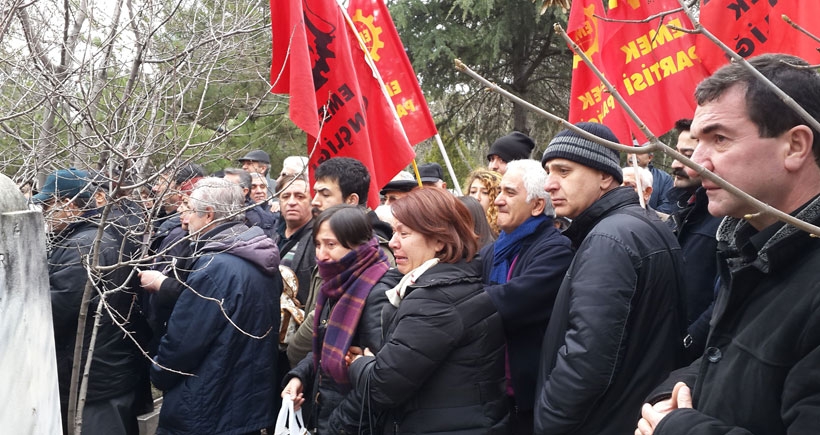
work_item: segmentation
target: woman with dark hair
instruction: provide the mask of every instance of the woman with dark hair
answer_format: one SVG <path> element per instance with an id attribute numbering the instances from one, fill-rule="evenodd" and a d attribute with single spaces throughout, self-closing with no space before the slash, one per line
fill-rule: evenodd
<path id="1" fill-rule="evenodd" d="M 315 434 L 337 433 L 327 426 L 330 416 L 352 389 L 345 360 L 346 351 L 352 346 L 381 347 L 381 311 L 387 300 L 385 294 L 386 286 L 379 290 L 373 286 L 383 278 L 389 267 L 387 258 L 380 248 L 365 211 L 360 207 L 349 205 L 338 205 L 321 212 L 315 220 L 313 233 L 318 271 L 323 281 L 315 306 L 313 349 L 285 378 L 286 385 L 281 396 L 291 395 L 297 409 L 303 404 L 306 391 L 311 399 L 312 411 L 306 418 L 307 427 Z M 359 413 L 357 404 L 354 411 L 340 414 L 343 426 L 354 427 L 358 425 Z M 399 281 L 396 275 L 392 282 Z"/>
<path id="2" fill-rule="evenodd" d="M 485 217 L 485 211 L 478 200 L 471 196 L 461 196 L 457 198 L 466 206 L 473 218 L 475 232 L 478 236 L 479 249 L 495 241 L 495 237 Z"/>
<path id="3" fill-rule="evenodd" d="M 434 433 L 483 434 L 506 434 L 508 417 L 504 388 L 504 334 L 500 316 L 483 287 L 479 260 L 475 258 L 478 248 L 471 215 L 467 208 L 451 194 L 441 189 L 425 188 L 414 190 L 393 204 L 392 209 L 395 219 L 395 233 L 390 242 L 398 269 L 404 276 L 396 286 L 387 292 L 389 303 L 383 310 L 383 347 L 375 354 L 352 347 L 347 356 L 352 384 L 362 396 L 364 412 L 380 417 L 380 428 L 374 428 L 373 433 L 410 434 Z"/>

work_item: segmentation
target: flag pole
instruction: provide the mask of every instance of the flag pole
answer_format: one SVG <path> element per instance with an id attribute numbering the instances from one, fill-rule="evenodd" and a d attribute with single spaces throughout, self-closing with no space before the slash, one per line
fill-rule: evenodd
<path id="1" fill-rule="evenodd" d="M 449 174 L 454 184 L 453 188 L 458 196 L 462 196 L 463 194 L 461 190 L 460 185 L 457 179 L 449 158 L 441 138 L 437 132 L 435 136 L 434 136 L 437 143 L 440 151 L 442 155 Z"/>
<path id="2" fill-rule="evenodd" d="M 380 85 L 384 96 L 391 106 L 395 108 L 393 111 L 395 120 L 399 123 L 402 133 L 408 141 L 406 132 L 393 102 L 387 91 L 386 86 L 371 56 L 354 23 L 342 3 L 343 0 L 337 0 L 337 4 L 350 28 L 356 36 L 356 38 L 359 43 L 360 47 L 364 53 L 366 62 L 370 66 L 372 73 Z M 455 185 L 456 192 L 461 196 L 461 191 L 451 165 L 450 161 L 440 137 L 437 132 L 435 136 L 446 165 Z M 413 159 L 412 164 L 416 179 L 420 186 L 422 186 L 415 159 Z M 416 144 L 409 144 L 413 146 Z"/>

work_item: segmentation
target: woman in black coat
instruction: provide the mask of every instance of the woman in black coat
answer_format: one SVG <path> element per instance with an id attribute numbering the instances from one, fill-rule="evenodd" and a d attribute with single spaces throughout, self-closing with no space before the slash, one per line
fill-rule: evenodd
<path id="1" fill-rule="evenodd" d="M 370 417 L 379 418 L 381 429 L 373 432 L 404 434 L 505 434 L 508 418 L 504 392 L 504 337 L 500 316 L 483 288 L 479 261 L 474 258 L 478 248 L 471 215 L 464 205 L 448 192 L 434 188 L 416 189 L 393 204 L 392 211 L 396 219 L 394 235 L 390 242 L 398 269 L 404 276 L 397 286 L 387 292 L 388 302 L 382 313 L 384 339 L 382 349 L 375 354 L 352 347 L 348 355 L 351 381 L 363 398 L 363 409 Z"/>
<path id="2" fill-rule="evenodd" d="M 390 265 L 373 234 L 369 220 L 363 208 L 349 205 L 339 205 L 327 209 L 317 217 L 313 232 L 318 270 L 323 281 L 316 303 L 313 332 L 313 349 L 285 378 L 286 386 L 281 394 L 283 398 L 288 395 L 294 398 L 296 410 L 302 405 L 307 393 L 313 409 L 306 421 L 313 434 L 338 433 L 343 430 L 327 426 L 330 416 L 341 404 L 346 403 L 337 414 L 339 427 L 354 432 L 359 432 L 359 404 L 353 397 L 344 402 L 351 390 L 345 355 L 351 345 L 381 348 L 381 311 L 387 300 L 384 294 L 388 286 L 374 287 L 381 281 L 389 281 L 389 276 L 384 277 Z"/>

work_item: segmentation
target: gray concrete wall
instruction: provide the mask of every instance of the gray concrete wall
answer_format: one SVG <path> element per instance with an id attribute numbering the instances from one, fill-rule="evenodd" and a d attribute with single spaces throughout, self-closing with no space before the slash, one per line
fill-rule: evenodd
<path id="1" fill-rule="evenodd" d="M 61 434 L 61 427 L 57 375 L 47 269 L 45 227 L 41 211 L 29 211 L 25 199 L 11 180 L 0 174 L 0 367 L 0 431 L 17 434 Z"/>

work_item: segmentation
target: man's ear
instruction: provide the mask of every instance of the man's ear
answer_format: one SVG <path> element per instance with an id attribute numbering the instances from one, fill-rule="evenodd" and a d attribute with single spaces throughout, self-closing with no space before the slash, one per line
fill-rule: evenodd
<path id="1" fill-rule="evenodd" d="M 599 186 L 601 190 L 606 191 L 613 187 L 617 187 L 621 185 L 617 183 L 617 182 L 612 175 L 602 171 L 599 171 L 601 177 L 600 180 Z"/>
<path id="2" fill-rule="evenodd" d="M 531 211 L 531 215 L 533 216 L 537 216 L 542 215 L 544 211 L 546 206 L 546 199 L 544 198 L 535 198 L 533 201 L 533 208 Z"/>
<path id="3" fill-rule="evenodd" d="M 357 193 L 351 193 L 344 201 L 345 204 L 356 205 L 360 204 L 359 203 L 359 199 L 360 199 Z"/>
<path id="4" fill-rule="evenodd" d="M 785 150 L 784 163 L 785 168 L 789 171 L 795 171 L 801 168 L 808 160 L 810 164 L 814 164 L 813 141 L 813 132 L 807 125 L 799 125 L 792 128 L 784 134 L 784 139 L 788 145 Z"/>

